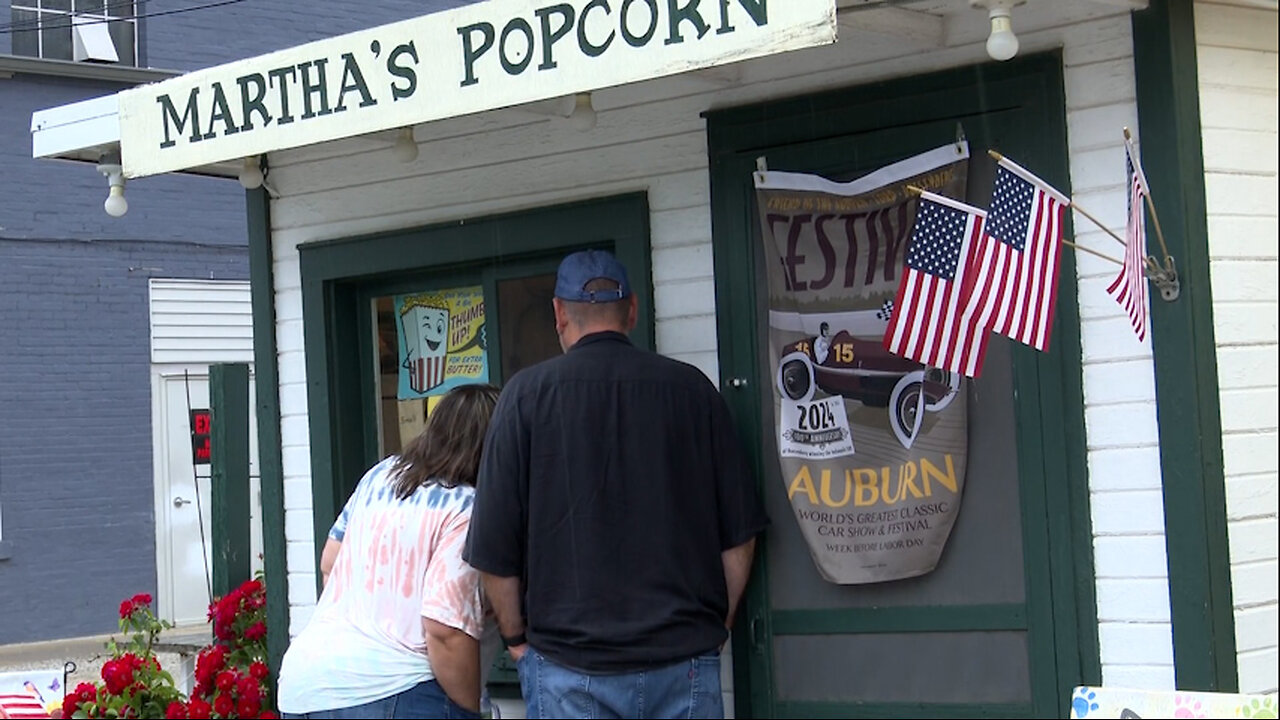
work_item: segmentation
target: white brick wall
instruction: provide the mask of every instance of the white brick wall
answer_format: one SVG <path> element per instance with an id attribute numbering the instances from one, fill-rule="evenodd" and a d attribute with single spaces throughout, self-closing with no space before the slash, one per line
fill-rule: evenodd
<path id="1" fill-rule="evenodd" d="M 585 134 L 534 113 L 513 109 L 417 127 L 421 156 L 413 166 L 394 162 L 388 139 L 360 138 L 271 155 L 272 182 L 282 196 L 272 203 L 286 487 L 286 513 L 293 633 L 305 623 L 315 599 L 310 483 L 297 248 L 298 244 L 638 190 L 649 195 L 658 349 L 690 362 L 717 378 L 710 210 L 704 124 L 699 115 L 704 110 L 988 61 L 983 46 L 989 28 L 984 14 L 951 7 L 942 45 L 932 48 L 843 25 L 837 46 L 743 63 L 738 83 L 692 75 L 599 91 L 595 97 L 600 124 Z M 1120 308 L 1100 293 L 1113 268 L 1082 254 L 1079 263 L 1083 322 L 1089 465 L 1095 523 L 1104 682 L 1139 687 L 1173 687 L 1172 656 L 1150 347 L 1136 341 Z M 1113 228 L 1124 226 L 1122 125 L 1137 126 L 1128 13 L 1100 3 L 1031 3 L 1018 16 L 1018 30 L 1024 51 L 1064 49 L 1071 170 L 1076 198 Z M 1077 217 L 1077 241 L 1119 255 L 1113 241 Z"/>
<path id="2" fill-rule="evenodd" d="M 1244 692 L 1276 692 L 1277 684 L 1277 12 L 1233 3 L 1196 1 L 1195 13 L 1212 289 L 1223 430 L 1224 465 L 1240 688 Z"/>
<path id="3" fill-rule="evenodd" d="M 1116 302 L 1104 292 L 1120 268 L 1092 255 L 1076 253 L 1084 366 L 1085 415 L 1091 492 L 1099 629 L 1104 685 L 1171 689 L 1175 684 L 1153 369 L 1150 343 L 1138 341 Z M 1081 29 L 1081 49 L 1067 44 L 1064 55 L 1073 200 L 1114 231 L 1124 228 L 1126 218 L 1123 127 L 1137 128 L 1135 78 L 1128 16 L 1120 16 L 1098 29 Z M 1117 242 L 1080 213 L 1073 214 L 1075 242 L 1116 258 L 1124 252 Z"/>

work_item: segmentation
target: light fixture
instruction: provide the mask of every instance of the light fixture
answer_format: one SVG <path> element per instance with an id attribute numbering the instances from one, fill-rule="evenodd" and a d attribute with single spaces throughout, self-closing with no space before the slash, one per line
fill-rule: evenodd
<path id="1" fill-rule="evenodd" d="M 597 121 L 597 115 L 593 105 L 592 93 L 578 93 L 575 97 L 573 110 L 568 117 L 569 123 L 575 128 L 581 131 L 587 131 L 595 128 Z"/>
<path id="2" fill-rule="evenodd" d="M 1011 11 L 1013 7 L 1024 4 L 1027 0 L 970 0 L 970 7 L 987 9 L 991 27 L 986 46 L 987 53 L 993 60 L 1006 61 L 1013 58 L 1019 50 L 1019 42 L 1012 29 Z"/>
<path id="3" fill-rule="evenodd" d="M 107 178 L 109 185 L 109 193 L 103 205 L 105 212 L 112 217 L 122 217 L 128 210 L 128 203 L 124 193 L 125 182 L 118 154 L 102 156 L 97 166 L 98 170 Z"/>
<path id="4" fill-rule="evenodd" d="M 393 145 L 392 151 L 397 160 L 402 163 L 413 163 L 418 157 L 419 153 L 419 149 L 414 137 L 414 131 L 412 126 L 400 128 L 398 136 Z"/>
<path id="5" fill-rule="evenodd" d="M 247 190 L 252 190 L 262 186 L 264 179 L 260 160 L 258 156 L 249 156 L 244 159 L 242 168 L 238 177 L 240 184 Z"/>

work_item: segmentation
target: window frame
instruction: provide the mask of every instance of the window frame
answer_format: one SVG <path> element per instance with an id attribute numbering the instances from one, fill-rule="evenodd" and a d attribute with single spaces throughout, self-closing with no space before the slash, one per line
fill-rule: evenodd
<path id="1" fill-rule="evenodd" d="M 139 67 L 139 26 L 137 14 L 137 0 L 97 0 L 95 4 L 99 11 L 79 11 L 74 8 L 87 0 L 68 0 L 71 10 L 47 7 L 51 0 L 11 0 L 10 5 L 11 24 L 30 21 L 13 19 L 13 13 L 19 11 L 35 14 L 35 25 L 25 29 L 10 28 L 13 39 L 27 33 L 33 33 L 36 41 L 36 55 L 30 55 L 16 52 L 17 43 L 11 41 L 11 52 L 16 55 L 48 60 L 74 61 L 74 49 L 69 57 L 49 57 L 45 52 L 43 31 L 50 28 L 63 28 L 62 22 L 74 23 L 74 19 L 81 18 L 106 24 L 114 46 L 116 37 L 109 32 L 114 24 L 123 23 L 132 28 L 132 56 L 125 56 L 117 45 L 116 50 L 120 58 L 115 65 L 131 67 Z M 74 48 L 74 31 L 71 43 Z"/>

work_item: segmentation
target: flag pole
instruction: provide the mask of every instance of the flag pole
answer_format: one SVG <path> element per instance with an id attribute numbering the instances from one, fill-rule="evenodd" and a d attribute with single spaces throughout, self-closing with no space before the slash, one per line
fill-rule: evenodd
<path id="1" fill-rule="evenodd" d="M 1069 200 L 1068 205 L 1099 227 L 1122 245 L 1127 245 L 1126 241 L 1113 231 L 1085 210 L 1072 200 Z M 988 150 L 988 155 L 998 162 L 1004 159 L 1003 155 L 997 151 L 993 150 Z"/>
<path id="2" fill-rule="evenodd" d="M 1123 266 L 1123 262 L 1105 254 L 1077 244 L 1064 238 L 1060 238 L 1060 241 L 1067 246 L 1090 254 L 1115 264 Z M 913 185 L 907 185 L 906 189 L 908 193 L 918 196 L 924 192 L 923 189 Z"/>
<path id="3" fill-rule="evenodd" d="M 1126 241 L 1117 234 L 1094 217 L 1072 200 L 1069 205 L 1087 219 L 1091 221 L 1122 245 L 1127 245 Z"/>
<path id="4" fill-rule="evenodd" d="M 1065 245 L 1074 249 L 1088 253 L 1117 265 L 1124 266 L 1122 261 L 1102 253 L 1072 242 L 1064 238 L 1060 241 Z"/>
<path id="5" fill-rule="evenodd" d="M 1147 192 L 1143 194 L 1145 198 L 1146 204 L 1151 214 L 1157 237 L 1161 245 L 1165 258 L 1169 258 L 1170 256 L 1167 246 L 1153 201 L 1151 197 L 1151 188 L 1147 187 Z M 1132 137 L 1129 127 L 1123 127 L 1123 133 L 1127 144 L 1132 143 Z"/>

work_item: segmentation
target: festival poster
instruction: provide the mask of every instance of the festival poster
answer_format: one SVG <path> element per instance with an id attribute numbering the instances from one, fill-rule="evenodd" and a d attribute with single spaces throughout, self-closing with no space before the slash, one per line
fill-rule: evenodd
<path id="1" fill-rule="evenodd" d="M 815 176 L 771 171 L 754 173 L 768 278 L 769 340 L 773 411 L 782 477 L 793 511 L 821 576 L 837 584 L 875 583 L 922 575 L 935 569 L 958 513 L 965 484 L 968 434 L 965 378 L 890 354 L 883 345 L 919 200 L 906 189 L 910 185 L 962 200 L 965 196 L 968 156 L 967 144 L 951 144 L 902 161 L 846 184 Z"/>
<path id="2" fill-rule="evenodd" d="M 449 390 L 460 385 L 487 382 L 489 377 L 485 333 L 485 304 L 482 286 L 475 286 L 396 296 L 394 300 L 399 364 L 397 397 L 402 401 L 442 395 Z"/>

